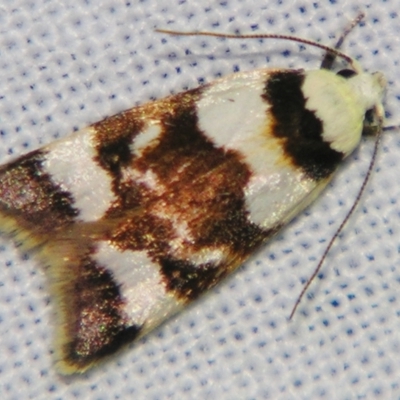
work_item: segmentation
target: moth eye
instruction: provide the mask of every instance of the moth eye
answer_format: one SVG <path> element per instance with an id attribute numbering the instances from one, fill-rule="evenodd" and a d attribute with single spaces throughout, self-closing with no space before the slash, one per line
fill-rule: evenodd
<path id="1" fill-rule="evenodd" d="M 366 111 L 365 116 L 364 123 L 369 124 L 373 124 L 375 120 L 375 114 L 374 109 L 369 109 L 371 110 L 367 110 L 367 113 Z"/>
<path id="2" fill-rule="evenodd" d="M 338 70 L 337 74 L 347 79 L 352 77 L 357 74 L 354 70 L 348 69 L 343 69 L 339 71 Z"/>
<path id="3" fill-rule="evenodd" d="M 370 109 L 365 113 L 363 130 L 362 133 L 363 136 L 373 136 L 379 131 L 380 127 L 377 117 L 375 109 Z"/>

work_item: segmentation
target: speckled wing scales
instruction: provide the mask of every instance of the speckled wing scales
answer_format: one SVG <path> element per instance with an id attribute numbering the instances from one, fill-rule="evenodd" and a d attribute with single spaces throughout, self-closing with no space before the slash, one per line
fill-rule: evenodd
<path id="1" fill-rule="evenodd" d="M 314 199 L 328 182 L 339 163 L 359 142 L 366 107 L 354 108 L 351 90 L 343 89 L 346 80 L 327 71 L 261 70 L 230 76 L 209 85 L 125 111 L 9 163 L 0 169 L 0 222 L 2 230 L 13 236 L 27 249 L 36 251 L 46 267 L 58 308 L 59 324 L 57 335 L 57 365 L 62 373 L 82 372 L 102 358 L 149 331 L 218 282 L 247 258 L 254 250 Z M 325 78 L 333 88 L 328 98 L 335 96 L 345 102 L 340 122 L 328 110 L 315 108 L 324 89 L 308 89 Z M 333 135 L 336 128 L 340 141 L 325 134 Z M 346 100 L 352 108 L 350 114 Z"/>

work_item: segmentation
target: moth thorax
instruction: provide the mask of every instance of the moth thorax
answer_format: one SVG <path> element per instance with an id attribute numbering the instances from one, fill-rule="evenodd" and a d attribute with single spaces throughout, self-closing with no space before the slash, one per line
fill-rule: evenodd
<path id="1" fill-rule="evenodd" d="M 303 85 L 303 90 L 306 100 L 306 108 L 315 113 L 316 117 L 321 121 L 323 127 L 322 132 L 322 140 L 328 143 L 332 149 L 340 153 L 345 157 L 351 153 L 359 143 L 364 127 L 365 116 L 369 110 L 374 109 L 373 113 L 379 115 L 383 113 L 382 101 L 385 85 L 385 80 L 381 74 L 373 74 L 363 73 L 347 77 L 340 74 L 338 75 L 331 71 L 322 69 L 306 72 L 306 78 Z"/>

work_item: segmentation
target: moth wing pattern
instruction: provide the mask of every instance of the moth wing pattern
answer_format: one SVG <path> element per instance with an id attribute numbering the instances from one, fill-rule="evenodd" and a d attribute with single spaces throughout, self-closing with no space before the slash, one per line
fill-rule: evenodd
<path id="1" fill-rule="evenodd" d="M 58 308 L 57 365 L 62 374 L 82 372 L 123 345 L 143 335 L 217 283 L 237 267 L 255 250 L 312 201 L 328 183 L 340 162 L 356 147 L 360 139 L 365 112 L 374 104 L 361 104 L 346 79 L 328 71 L 276 70 L 265 69 L 232 75 L 205 86 L 137 107 L 113 116 L 7 164 L 0 169 L 0 221 L 3 231 L 16 238 L 25 249 L 35 251 L 44 263 Z M 333 103 L 339 99 L 344 104 L 340 122 L 327 109 L 331 104 L 315 107 L 326 98 Z M 331 86 L 329 96 L 325 95 L 326 79 Z"/>

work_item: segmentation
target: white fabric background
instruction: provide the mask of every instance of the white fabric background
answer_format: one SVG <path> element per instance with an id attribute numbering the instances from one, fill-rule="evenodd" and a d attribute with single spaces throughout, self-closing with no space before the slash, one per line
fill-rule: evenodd
<path id="1" fill-rule="evenodd" d="M 293 321 L 288 323 L 287 318 L 305 279 L 311 274 L 326 244 L 351 205 L 363 178 L 373 145 L 371 140 L 364 141 L 358 151 L 343 165 L 334 182 L 319 200 L 231 277 L 191 307 L 130 348 L 86 374 L 69 378 L 58 376 L 52 365 L 53 305 L 48 293 L 45 275 L 35 260 L 21 253 L 9 239 L 1 238 L 0 246 L 0 398 L 5 399 L 251 399 L 400 399 L 400 258 L 400 131 L 386 133 L 374 176 L 358 210 L 331 252 L 323 269 L 323 278 L 314 283 Z M 130 0 L 83 0 L 67 1 L 35 0 L 2 0 L 0 7 L 0 160 L 4 162 L 106 116 L 141 103 L 189 88 L 234 71 L 272 66 L 318 68 L 321 57 L 320 50 L 286 42 L 224 41 L 213 38 L 168 37 L 154 33 L 153 27 L 168 27 L 172 29 L 290 33 L 332 44 L 360 8 L 366 12 L 365 25 L 355 29 L 344 47 L 345 52 L 359 59 L 366 70 L 383 70 L 389 81 L 387 100 L 388 123 L 400 123 L 400 21 L 398 0 L 302 0 L 220 0 Z"/>

